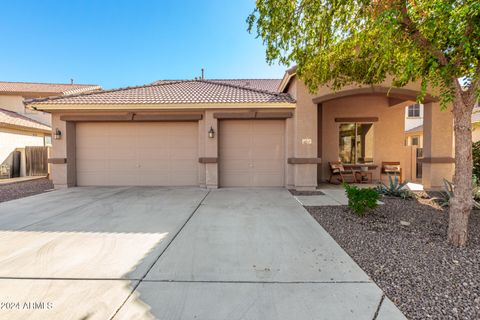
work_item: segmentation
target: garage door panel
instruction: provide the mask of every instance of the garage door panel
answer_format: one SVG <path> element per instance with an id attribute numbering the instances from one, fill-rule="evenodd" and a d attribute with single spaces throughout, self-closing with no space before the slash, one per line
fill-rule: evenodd
<path id="1" fill-rule="evenodd" d="M 124 185 L 191 186 L 198 185 L 198 122 L 154 122 L 150 123 L 77 123 L 77 185 L 103 185 L 107 186 Z M 89 139 L 98 138 L 92 146 Z"/>
<path id="2" fill-rule="evenodd" d="M 107 185 L 106 180 L 104 176 L 100 176 L 94 172 L 82 172 L 82 174 L 77 176 L 77 184 L 81 186 L 82 185 Z"/>
<path id="3" fill-rule="evenodd" d="M 242 173 L 223 173 L 221 177 L 222 178 L 221 180 L 222 186 L 227 186 L 246 187 L 253 186 L 252 184 L 252 180 L 250 175 Z"/>
<path id="4" fill-rule="evenodd" d="M 255 172 L 272 172 L 283 173 L 283 167 L 284 169 L 283 163 L 279 162 L 274 162 L 268 159 L 264 160 L 260 159 L 255 159 L 253 162 L 253 168 Z"/>
<path id="5" fill-rule="evenodd" d="M 105 170 L 107 169 L 107 165 L 106 160 L 102 159 L 87 159 L 90 161 L 77 161 L 76 163 L 76 167 L 78 172 L 94 172 L 98 171 Z"/>
<path id="6" fill-rule="evenodd" d="M 108 152 L 103 148 L 87 148 L 83 149 L 77 149 L 76 156 L 77 160 L 90 160 L 88 159 L 95 160 L 105 160 Z"/>
<path id="7" fill-rule="evenodd" d="M 82 139 L 78 141 L 76 146 L 81 150 L 85 148 L 91 148 L 95 149 L 104 148 L 104 146 L 108 144 L 108 141 L 107 137 L 103 137 L 99 136 L 99 137 L 87 139 Z"/>
<path id="8" fill-rule="evenodd" d="M 222 159 L 230 160 L 239 160 L 244 159 L 242 160 L 247 160 L 251 158 L 251 149 L 249 148 L 240 148 L 236 149 L 232 148 L 230 149 L 220 149 L 219 152 L 221 155 Z"/>
<path id="9" fill-rule="evenodd" d="M 223 120 L 220 122 L 219 135 L 219 160 L 220 182 L 221 186 L 284 186 L 285 144 L 285 120 Z"/>
<path id="10" fill-rule="evenodd" d="M 222 162 L 220 166 L 220 170 L 224 172 L 229 172 L 242 171 L 248 173 L 251 169 L 251 167 L 249 159 L 245 160 L 241 159 L 231 159 L 233 160 L 226 159 L 222 157 Z"/>
<path id="11" fill-rule="evenodd" d="M 274 187 L 283 185 L 283 175 L 277 174 L 273 174 L 257 173 L 253 178 L 253 186 Z"/>
<path id="12" fill-rule="evenodd" d="M 107 151 L 108 153 L 108 157 L 112 159 L 131 160 L 134 164 L 137 158 L 137 154 L 131 149 L 122 148 L 122 149 L 109 148 Z"/>

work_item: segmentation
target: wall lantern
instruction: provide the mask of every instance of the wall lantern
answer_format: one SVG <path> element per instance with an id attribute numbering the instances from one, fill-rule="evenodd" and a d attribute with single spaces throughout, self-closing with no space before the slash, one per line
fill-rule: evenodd
<path id="1" fill-rule="evenodd" d="M 60 140 L 61 138 L 62 133 L 61 132 L 58 128 L 55 129 L 54 138 L 56 140 Z"/>
<path id="2" fill-rule="evenodd" d="M 212 126 L 208 132 L 209 139 L 210 138 L 214 138 L 215 136 L 215 132 Z"/>

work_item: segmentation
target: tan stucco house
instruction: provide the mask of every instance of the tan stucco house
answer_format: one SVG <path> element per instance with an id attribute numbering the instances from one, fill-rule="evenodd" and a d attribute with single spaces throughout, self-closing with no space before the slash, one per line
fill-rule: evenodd
<path id="1" fill-rule="evenodd" d="M 415 100 L 419 88 L 416 84 L 400 89 L 383 86 L 351 86 L 335 92 L 323 86 L 311 94 L 292 68 L 286 72 L 283 79 L 260 80 L 256 79 L 159 81 L 149 85 L 29 101 L 27 107 L 52 113 L 52 130 L 62 132 L 58 139 L 53 139 L 53 152 L 50 161 L 53 166 L 52 178 L 56 187 L 83 186 L 112 186 L 137 185 L 224 187 L 259 186 L 278 186 L 303 190 L 312 189 L 329 178 L 329 162 L 341 160 L 346 165 L 368 164 L 375 180 L 381 178 L 381 163 L 387 161 L 400 161 L 408 179 L 409 156 L 404 141 L 404 108 Z M 453 172 L 452 117 L 451 112 L 442 112 L 434 98 L 428 94 L 425 101 L 424 134 L 423 184 L 428 188 L 440 186 L 443 177 L 451 178 Z"/>
<path id="2" fill-rule="evenodd" d="M 27 176 L 25 150 L 26 147 L 37 147 L 50 145 L 51 133 L 51 114 L 39 111 L 24 107 L 24 99 L 38 98 L 54 96 L 62 96 L 100 89 L 100 87 L 95 85 L 63 84 L 20 82 L 8 82 L 0 81 L 0 178 L 7 178 L 11 177 L 14 171 L 20 176 Z M 12 169 L 16 154 L 19 161 L 18 170 Z"/>

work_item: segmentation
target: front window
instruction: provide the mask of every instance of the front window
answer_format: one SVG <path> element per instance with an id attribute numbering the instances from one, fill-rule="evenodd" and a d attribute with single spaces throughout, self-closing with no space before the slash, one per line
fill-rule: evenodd
<path id="1" fill-rule="evenodd" d="M 408 107 L 408 117 L 412 118 L 419 117 L 420 117 L 420 106 L 419 104 L 415 104 Z"/>
<path id="2" fill-rule="evenodd" d="M 412 140 L 411 145 L 414 146 L 418 146 L 419 144 L 419 137 L 417 136 L 413 137 L 412 136 Z"/>
<path id="3" fill-rule="evenodd" d="M 373 123 L 344 123 L 339 125 L 339 157 L 341 162 L 346 164 L 367 163 L 373 162 Z"/>

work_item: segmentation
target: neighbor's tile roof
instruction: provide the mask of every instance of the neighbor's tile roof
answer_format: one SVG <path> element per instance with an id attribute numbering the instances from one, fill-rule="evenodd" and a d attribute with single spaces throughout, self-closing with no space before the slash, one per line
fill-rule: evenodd
<path id="1" fill-rule="evenodd" d="M 413 128 L 405 131 L 407 133 L 419 132 L 423 131 L 423 125 L 419 125 L 419 126 Z"/>
<path id="2" fill-rule="evenodd" d="M 19 127 L 17 128 L 36 129 L 45 132 L 50 132 L 51 128 L 48 126 L 34 120 L 25 116 L 12 111 L 0 108 L 0 126 L 4 125 L 8 126 Z"/>
<path id="3" fill-rule="evenodd" d="M 20 82 L 6 82 L 0 81 L 0 93 L 36 93 L 43 94 L 48 93 L 61 95 L 65 95 L 74 94 L 96 90 L 100 90 L 102 88 L 98 85 L 80 84 L 66 84 L 44 83 Z"/>
<path id="4" fill-rule="evenodd" d="M 172 80 L 170 81 L 160 81 L 153 84 L 135 87 L 130 87 L 97 92 L 93 92 L 63 97 L 54 97 L 42 99 L 35 99 L 27 101 L 27 104 L 33 105 L 50 104 L 201 104 L 234 103 L 293 103 L 294 101 L 289 94 L 272 92 L 223 82 L 206 80 Z"/>
<path id="5" fill-rule="evenodd" d="M 213 82 L 223 83 L 243 87 L 254 89 L 267 91 L 274 92 L 278 92 L 278 88 L 282 79 L 208 79 L 208 81 Z M 159 80 L 153 84 L 160 84 L 166 82 L 170 82 L 173 80 Z"/>

